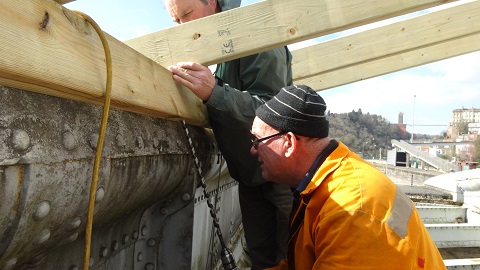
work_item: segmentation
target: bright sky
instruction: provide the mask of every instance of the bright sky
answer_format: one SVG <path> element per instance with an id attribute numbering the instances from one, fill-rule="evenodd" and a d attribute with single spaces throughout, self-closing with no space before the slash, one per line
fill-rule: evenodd
<path id="1" fill-rule="evenodd" d="M 407 125 L 407 131 L 414 133 L 436 135 L 446 131 L 454 109 L 469 108 L 480 108 L 480 51 L 426 65 L 402 71 L 319 92 L 325 100 L 329 111 L 336 113 L 342 113 L 360 109 L 365 113 L 376 114 L 385 117 L 390 123 L 397 123 L 399 113 L 404 112 L 404 121 Z M 65 5 L 68 9 L 81 11 L 91 16 L 105 32 L 123 41 L 174 26 L 163 4 L 163 0 L 78 0 Z M 242 6 L 257 2 L 257 0 L 242 0 Z M 325 37 L 320 40 L 327 39 L 332 37 Z"/>

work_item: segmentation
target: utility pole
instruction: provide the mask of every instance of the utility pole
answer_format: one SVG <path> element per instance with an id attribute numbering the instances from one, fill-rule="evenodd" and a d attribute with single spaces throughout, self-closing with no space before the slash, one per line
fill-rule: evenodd
<path id="1" fill-rule="evenodd" d="M 415 99 L 416 95 L 414 95 L 413 104 L 413 108 L 412 123 L 412 131 L 411 136 L 410 143 L 413 143 L 414 131 L 414 124 L 415 108 Z"/>

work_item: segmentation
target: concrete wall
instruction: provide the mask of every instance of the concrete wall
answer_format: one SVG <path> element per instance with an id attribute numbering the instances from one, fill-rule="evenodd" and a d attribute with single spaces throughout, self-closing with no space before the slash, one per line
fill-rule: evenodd
<path id="1" fill-rule="evenodd" d="M 400 167 L 382 163 L 372 162 L 377 168 L 383 172 L 393 180 L 396 184 L 407 185 L 423 185 L 424 181 L 434 176 L 436 176 L 443 173 L 437 171 L 429 170 L 425 170 L 413 168 Z"/>

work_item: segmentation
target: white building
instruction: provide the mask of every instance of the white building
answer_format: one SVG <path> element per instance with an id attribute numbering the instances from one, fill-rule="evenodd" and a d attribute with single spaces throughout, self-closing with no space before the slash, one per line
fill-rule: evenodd
<path id="1" fill-rule="evenodd" d="M 451 124 L 464 123 L 480 123 L 480 109 L 475 108 L 471 108 L 467 109 L 468 108 L 463 108 L 461 109 L 457 109 L 453 110 L 452 115 L 452 120 Z"/>
<path id="2" fill-rule="evenodd" d="M 473 123 L 473 129 L 478 131 L 480 128 L 480 108 L 468 108 L 456 109 L 452 111 L 452 116 L 450 124 L 448 130 L 447 134 L 450 138 L 454 139 L 462 133 L 464 132 L 471 133 L 470 127 Z M 464 125 L 462 128 L 462 123 L 468 125 L 468 131 Z"/>
<path id="3" fill-rule="evenodd" d="M 469 123 L 468 126 L 468 132 L 471 133 L 475 133 L 480 134 L 480 123 Z"/>

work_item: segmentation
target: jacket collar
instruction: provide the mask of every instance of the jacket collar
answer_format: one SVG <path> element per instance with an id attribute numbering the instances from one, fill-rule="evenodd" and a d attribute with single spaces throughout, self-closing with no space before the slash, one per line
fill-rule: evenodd
<path id="1" fill-rule="evenodd" d="M 341 162 L 350 152 L 348 148 L 341 142 L 338 142 L 333 139 L 330 143 L 320 155 L 326 155 L 325 159 L 320 165 L 311 179 L 305 189 L 301 194 L 308 197 L 323 181 L 328 175 L 334 171 L 340 166 Z M 336 143 L 335 147 L 331 147 L 333 141 Z"/>

